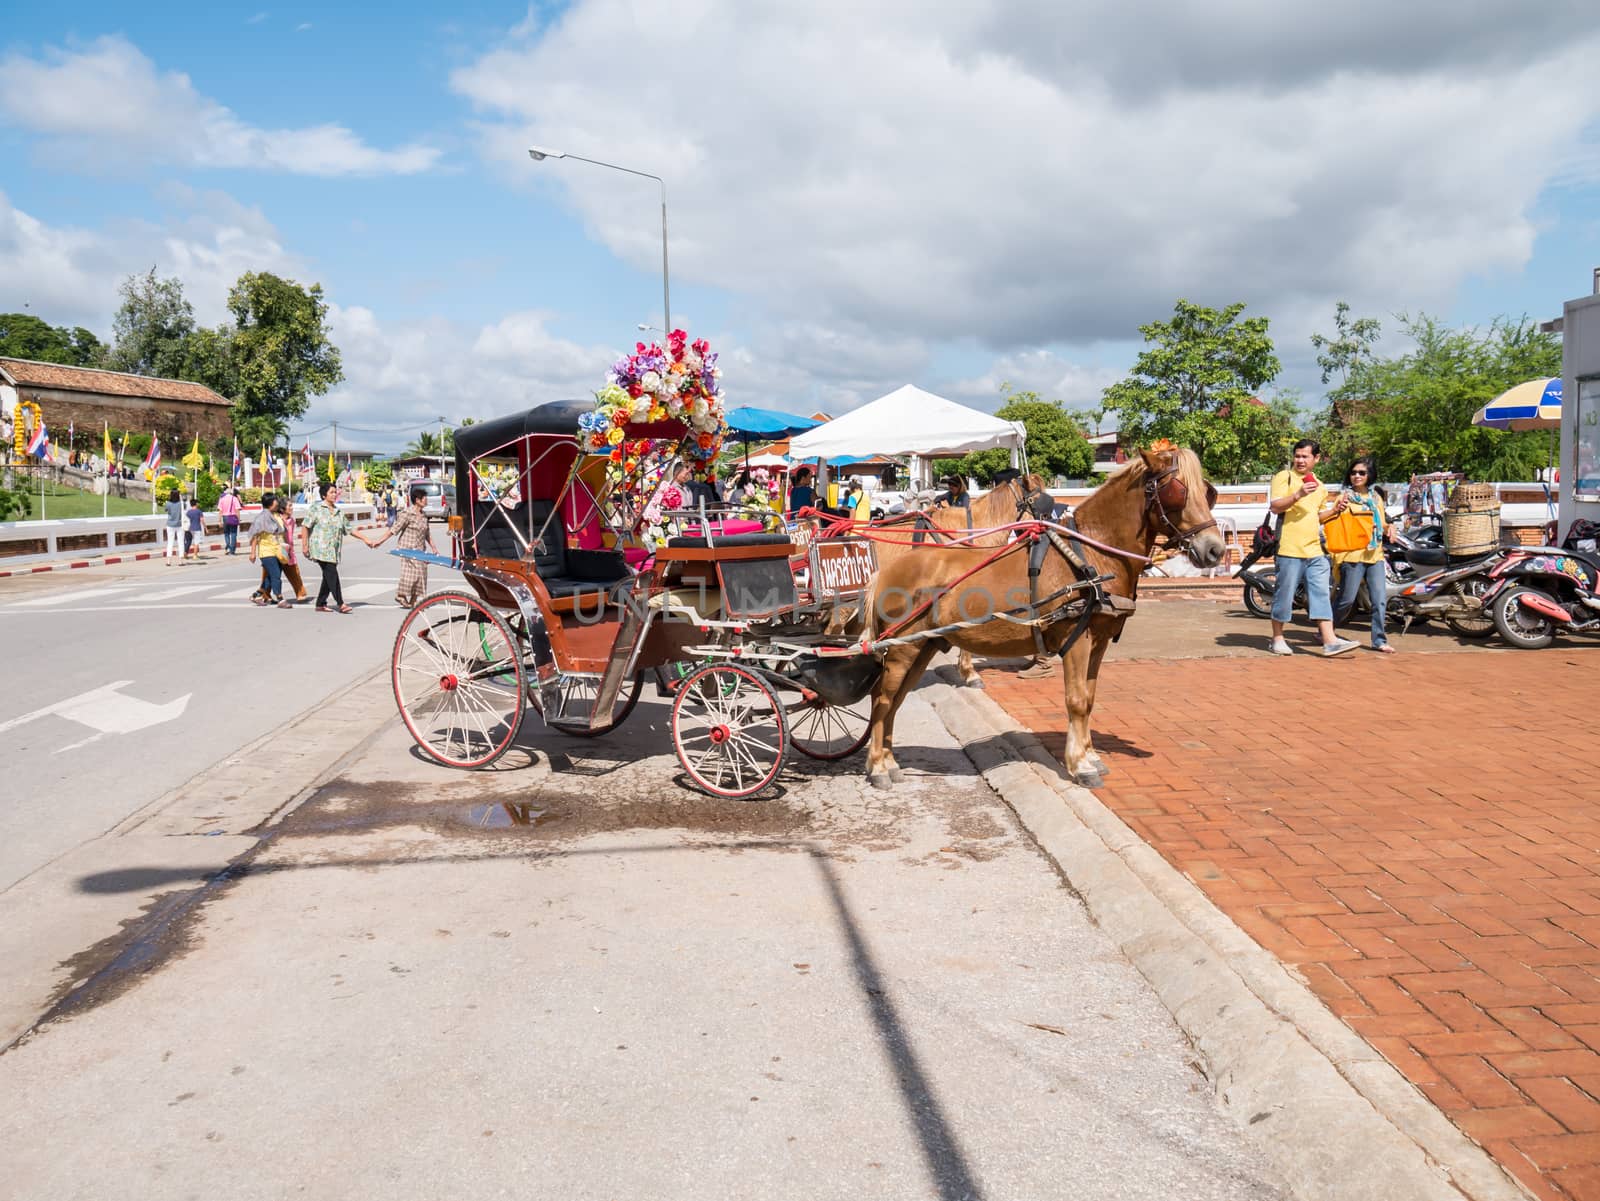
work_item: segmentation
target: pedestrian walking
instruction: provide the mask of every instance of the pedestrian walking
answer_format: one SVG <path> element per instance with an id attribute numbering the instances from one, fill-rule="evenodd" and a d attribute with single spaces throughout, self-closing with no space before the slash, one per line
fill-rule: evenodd
<path id="1" fill-rule="evenodd" d="M 384 499 L 384 504 L 386 516 L 386 527 L 392 527 L 396 521 L 398 508 L 397 491 L 393 486 L 385 490 Z"/>
<path id="2" fill-rule="evenodd" d="M 226 555 L 234 555 L 237 551 L 240 516 L 242 506 L 235 487 L 230 486 L 223 491 L 218 503 L 218 511 L 222 523 Z"/>
<path id="3" fill-rule="evenodd" d="M 1347 471 L 1344 482 L 1348 510 L 1362 519 L 1363 525 L 1370 516 L 1371 532 L 1366 548 L 1334 554 L 1334 559 L 1340 566 L 1341 587 L 1336 612 L 1339 621 L 1345 621 L 1353 610 L 1361 585 L 1365 582 L 1371 609 L 1371 650 L 1392 655 L 1396 650 L 1388 642 L 1386 634 L 1386 584 L 1384 542 L 1393 540 L 1395 531 L 1386 516 L 1387 496 L 1375 483 L 1376 469 L 1372 457 L 1356 458 Z"/>
<path id="4" fill-rule="evenodd" d="M 252 563 L 259 561 L 265 577 L 261 591 L 251 598 L 254 604 L 261 605 L 272 603 L 285 608 L 292 607 L 292 602 L 284 599 L 282 593 L 282 564 L 284 552 L 284 526 L 277 514 L 279 499 L 274 495 L 263 500 L 263 507 L 250 531 L 248 554 Z"/>
<path id="5" fill-rule="evenodd" d="M 338 612 L 347 614 L 353 611 L 344 601 L 338 570 L 344 540 L 351 532 L 349 516 L 337 509 L 338 489 L 332 482 L 320 485 L 321 498 L 311 509 L 303 526 L 305 555 L 319 566 L 321 581 L 315 607 L 318 612 L 329 612 L 328 600 L 332 599 Z"/>
<path id="6" fill-rule="evenodd" d="M 420 487 L 412 491 L 408 507 L 401 511 L 394 523 L 382 536 L 376 539 L 357 534 L 370 547 L 376 548 L 391 537 L 395 538 L 400 549 L 434 551 L 430 523 L 424 511 L 427 495 Z M 427 590 L 427 564 L 407 557 L 402 563 L 396 597 L 397 603 L 405 607 L 414 607 Z"/>
<path id="7" fill-rule="evenodd" d="M 165 504 L 165 513 L 163 561 L 168 568 L 182 559 L 184 512 L 185 507 L 182 498 L 174 492 Z"/>
<path id="8" fill-rule="evenodd" d="M 284 578 L 293 589 L 295 604 L 305 601 L 308 595 L 300 572 L 296 548 L 297 520 L 295 514 L 295 507 L 285 494 L 281 501 L 279 513 L 284 526 L 284 549 L 283 570 Z"/>
<path id="9" fill-rule="evenodd" d="M 1317 625 L 1325 658 L 1340 655 L 1358 648 L 1356 642 L 1338 637 L 1333 630 L 1330 585 L 1331 566 L 1322 546 L 1321 525 L 1346 509 L 1345 497 L 1330 505 L 1328 492 L 1312 471 L 1320 457 L 1320 446 L 1311 439 L 1295 442 L 1291 467 L 1272 477 L 1269 510 L 1283 519 L 1276 559 L 1277 573 L 1271 613 L 1272 638 L 1269 650 L 1281 656 L 1295 653 L 1284 637 L 1284 627 L 1292 618 L 1294 600 L 1302 579 L 1305 583 L 1309 615 Z"/>
<path id="10" fill-rule="evenodd" d="M 198 560 L 204 531 L 203 520 L 203 511 L 200 507 L 197 497 L 191 497 L 184 515 L 187 523 L 186 536 L 186 555 L 191 555 Z"/>

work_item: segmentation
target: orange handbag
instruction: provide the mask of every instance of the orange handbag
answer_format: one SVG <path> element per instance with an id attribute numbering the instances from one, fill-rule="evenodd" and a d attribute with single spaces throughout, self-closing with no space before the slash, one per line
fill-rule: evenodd
<path id="1" fill-rule="evenodd" d="M 1347 509 L 1321 526 L 1327 550 L 1331 553 L 1345 553 L 1366 550 L 1371 545 L 1373 530 L 1373 518 L 1367 513 L 1358 514 Z"/>

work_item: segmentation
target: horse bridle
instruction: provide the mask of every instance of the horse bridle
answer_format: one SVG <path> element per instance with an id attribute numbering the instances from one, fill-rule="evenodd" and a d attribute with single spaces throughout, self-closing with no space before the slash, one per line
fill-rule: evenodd
<path id="1" fill-rule="evenodd" d="M 1159 472 L 1151 471 L 1144 480 L 1145 512 L 1155 529 L 1158 538 L 1165 537 L 1171 545 L 1187 550 L 1192 539 L 1205 530 L 1216 528 L 1217 523 L 1214 517 L 1188 528 L 1181 527 L 1172 515 L 1181 515 L 1188 502 L 1189 488 L 1179 474 L 1179 462 L 1175 456 L 1169 466 Z M 1208 509 L 1214 508 L 1217 500 L 1217 491 L 1214 485 L 1206 480 L 1206 494 Z"/>

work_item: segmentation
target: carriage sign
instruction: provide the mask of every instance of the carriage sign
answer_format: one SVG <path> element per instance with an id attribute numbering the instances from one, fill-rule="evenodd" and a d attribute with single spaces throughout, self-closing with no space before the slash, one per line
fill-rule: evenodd
<path id="1" fill-rule="evenodd" d="M 854 596 L 866 590 L 876 572 L 876 559 L 873 544 L 865 539 L 816 540 L 811 547 L 810 577 L 812 590 L 816 595 Z"/>

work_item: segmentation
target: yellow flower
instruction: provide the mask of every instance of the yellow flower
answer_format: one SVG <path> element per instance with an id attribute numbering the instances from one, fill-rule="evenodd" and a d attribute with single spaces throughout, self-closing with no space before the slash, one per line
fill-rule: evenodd
<path id="1" fill-rule="evenodd" d="M 652 406 L 649 412 L 648 419 L 652 422 L 658 422 L 663 420 L 667 417 L 667 412 L 664 406 L 658 404 Z"/>
<path id="2" fill-rule="evenodd" d="M 607 436 L 607 440 L 610 445 L 615 446 L 619 445 L 624 439 L 624 433 L 622 429 L 618 427 L 613 427 L 609 432 Z"/>

